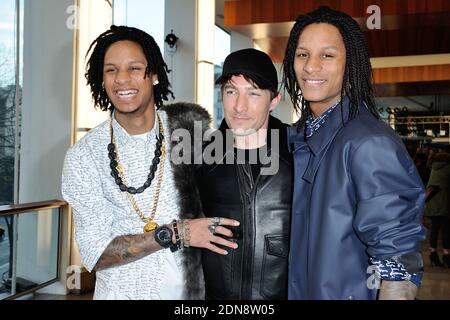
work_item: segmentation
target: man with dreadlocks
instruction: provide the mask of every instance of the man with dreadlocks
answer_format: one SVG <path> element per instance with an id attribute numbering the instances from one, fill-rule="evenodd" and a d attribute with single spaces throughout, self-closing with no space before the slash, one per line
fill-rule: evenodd
<path id="1" fill-rule="evenodd" d="M 424 229 L 421 224 L 424 201 L 424 189 L 417 171 L 402 142 L 386 124 L 379 120 L 375 105 L 371 80 L 371 66 L 363 35 L 356 21 L 346 14 L 326 7 L 322 7 L 305 15 L 299 16 L 291 31 L 283 63 L 283 81 L 296 110 L 302 114 L 296 126 L 289 128 L 288 141 L 295 161 L 295 173 L 288 284 L 288 299 L 377 299 L 414 299 L 420 282 L 423 267 L 419 244 L 424 238 Z"/>
<path id="2" fill-rule="evenodd" d="M 220 254 L 227 254 L 226 248 L 238 248 L 236 243 L 226 240 L 234 234 L 225 226 L 238 226 L 238 221 L 225 218 L 198 218 L 201 206 L 193 185 L 193 171 L 189 164 L 175 165 L 171 158 L 171 133 L 180 128 L 193 131 L 195 120 L 203 122 L 203 131 L 208 128 L 209 114 L 197 105 L 182 103 L 163 106 L 163 102 L 171 94 L 167 74 L 168 70 L 158 46 L 152 37 L 139 29 L 122 26 L 112 26 L 92 43 L 88 53 L 93 49 L 87 64 L 86 77 L 96 106 L 111 113 L 111 118 L 93 129 L 67 152 L 63 170 L 62 193 L 73 209 L 76 237 L 82 260 L 88 271 L 97 270 L 94 299 L 194 299 L 205 298 L 200 259 L 200 250 L 187 247 L 205 248 Z M 213 224 L 215 229 L 214 235 L 209 230 Z"/>

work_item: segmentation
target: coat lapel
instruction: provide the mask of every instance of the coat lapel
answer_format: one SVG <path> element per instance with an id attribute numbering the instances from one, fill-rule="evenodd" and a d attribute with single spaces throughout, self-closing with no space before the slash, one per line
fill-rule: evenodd
<path id="1" fill-rule="evenodd" d="M 300 166 L 302 166 L 307 162 L 306 168 L 301 178 L 309 183 L 312 183 L 322 160 L 326 154 L 328 149 L 331 145 L 337 134 L 348 120 L 349 110 L 349 99 L 345 97 L 342 104 L 339 104 L 331 114 L 324 124 L 309 138 L 305 138 L 305 131 L 303 125 L 298 132 L 296 128 L 290 128 L 289 143 L 291 149 L 295 156 L 296 152 L 306 153 L 299 156 L 301 160 Z M 309 158 L 306 156 L 309 152 Z"/>

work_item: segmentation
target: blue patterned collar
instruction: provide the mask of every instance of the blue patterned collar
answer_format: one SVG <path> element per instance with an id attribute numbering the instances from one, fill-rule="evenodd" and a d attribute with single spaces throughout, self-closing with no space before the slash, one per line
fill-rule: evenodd
<path id="1" fill-rule="evenodd" d="M 306 121 L 306 138 L 310 138 L 326 121 L 339 103 L 341 102 L 339 100 L 336 104 L 331 107 L 319 117 L 314 119 L 312 115 L 309 115 Z"/>

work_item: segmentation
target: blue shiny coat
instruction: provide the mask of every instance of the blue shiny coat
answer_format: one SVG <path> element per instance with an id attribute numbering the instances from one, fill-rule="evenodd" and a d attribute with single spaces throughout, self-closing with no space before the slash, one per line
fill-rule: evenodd
<path id="1" fill-rule="evenodd" d="M 305 141 L 304 128 L 289 128 L 288 141 L 295 163 L 295 173 L 290 252 L 288 293 L 289 299 L 376 299 L 377 289 L 368 289 L 371 273 L 368 258 L 372 256 L 383 259 L 410 252 L 419 252 L 419 244 L 425 237 L 425 231 L 421 223 L 425 196 L 420 177 L 402 142 L 390 127 L 374 117 L 365 106 L 361 106 L 359 114 L 348 122 L 348 99 L 344 99 L 341 115 L 341 106 L 336 107 L 324 125 L 310 138 Z"/>

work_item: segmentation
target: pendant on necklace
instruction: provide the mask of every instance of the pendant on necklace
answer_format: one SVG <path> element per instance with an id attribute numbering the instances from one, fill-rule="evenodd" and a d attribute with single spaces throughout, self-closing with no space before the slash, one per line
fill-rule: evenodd
<path id="1" fill-rule="evenodd" d="M 153 231 L 159 227 L 159 225 L 150 218 L 148 218 L 143 230 L 144 230 L 144 233 Z"/>

